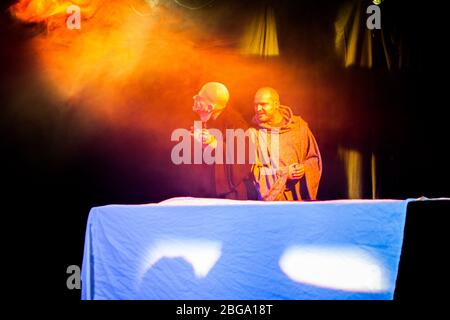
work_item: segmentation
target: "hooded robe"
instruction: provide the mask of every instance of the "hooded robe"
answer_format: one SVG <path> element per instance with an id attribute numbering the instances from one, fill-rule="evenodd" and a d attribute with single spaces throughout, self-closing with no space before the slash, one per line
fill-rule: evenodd
<path id="1" fill-rule="evenodd" d="M 245 152 L 246 161 L 242 164 L 237 164 L 238 145 L 235 140 L 233 144 L 226 138 L 226 129 L 235 130 L 239 129 L 246 131 L 249 126 L 240 114 L 230 107 L 227 107 L 219 116 L 217 119 L 210 119 L 207 123 L 207 129 L 218 129 L 222 134 L 223 145 L 217 147 L 223 150 L 221 163 L 193 165 L 194 167 L 190 169 L 196 171 L 197 175 L 196 183 L 201 191 L 194 196 L 234 199 L 237 200 L 257 200 L 257 195 L 252 180 L 251 163 L 249 163 L 248 148 L 239 151 Z M 227 163 L 227 151 L 231 146 L 234 151 L 234 155 L 232 163 Z M 218 158 L 215 150 L 211 153 Z"/>
<path id="2" fill-rule="evenodd" d="M 279 109 L 283 117 L 283 122 L 278 126 L 272 126 L 266 123 L 260 123 L 256 117 L 252 120 L 256 125 L 254 136 L 255 134 L 257 152 L 255 164 L 252 166 L 252 170 L 254 179 L 254 184 L 258 194 L 258 199 L 262 200 L 271 201 L 275 200 L 284 201 L 316 200 L 322 169 L 322 164 L 320 152 L 316 141 L 306 122 L 299 116 L 294 115 L 291 109 L 286 106 L 280 105 Z M 288 180 L 288 166 L 294 163 L 304 164 L 305 174 L 302 178 L 294 180 Z"/>

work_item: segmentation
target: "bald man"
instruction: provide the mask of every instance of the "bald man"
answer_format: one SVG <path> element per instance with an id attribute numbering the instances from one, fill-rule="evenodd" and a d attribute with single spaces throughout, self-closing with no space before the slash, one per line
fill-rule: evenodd
<path id="1" fill-rule="evenodd" d="M 224 84 L 217 82 L 209 82 L 204 84 L 198 93 L 198 94 L 193 97 L 194 100 L 193 111 L 198 114 L 202 122 L 207 122 L 211 118 L 215 121 L 226 107 L 230 97 L 229 92 L 227 88 Z"/>
<path id="2" fill-rule="evenodd" d="M 242 129 L 245 131 L 249 126 L 242 116 L 230 107 L 228 103 L 230 96 L 228 89 L 224 84 L 217 82 L 209 82 L 204 84 L 198 93 L 193 98 L 194 100 L 193 111 L 197 113 L 203 124 L 200 137 L 203 148 L 208 147 L 215 149 L 217 146 L 217 138 L 212 134 L 210 129 L 218 129 L 224 138 L 226 135 L 226 129 Z M 256 199 L 256 192 L 253 185 L 251 175 L 251 166 L 249 163 L 245 164 L 226 164 L 226 142 L 223 138 L 223 164 L 216 163 L 212 165 L 203 164 L 199 165 L 194 169 L 198 175 L 196 180 L 200 186 L 197 194 L 193 191 L 195 196 L 235 199 L 239 200 Z M 200 166 L 201 171 L 198 170 Z"/>
<path id="3" fill-rule="evenodd" d="M 278 93 L 275 89 L 268 87 L 263 87 L 256 92 L 254 100 L 255 115 L 253 121 L 258 132 L 257 136 L 257 146 L 259 150 L 257 161 L 252 168 L 254 183 L 260 200 L 272 201 L 276 200 L 287 201 L 316 200 L 322 169 L 322 163 L 318 145 L 307 123 L 299 116 L 294 115 L 290 107 L 280 104 L 280 98 Z M 268 159 L 263 159 L 260 155 L 268 155 Z M 271 147 L 276 147 L 275 152 Z"/>

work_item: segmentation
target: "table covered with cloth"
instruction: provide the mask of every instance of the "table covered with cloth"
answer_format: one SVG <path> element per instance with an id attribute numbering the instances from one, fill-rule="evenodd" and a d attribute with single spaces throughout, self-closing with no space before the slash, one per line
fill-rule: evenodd
<path id="1" fill-rule="evenodd" d="M 408 200 L 348 200 L 301 202 L 268 202 L 189 198 L 173 198 L 160 203 L 140 205 L 110 205 L 91 208 L 87 223 L 82 270 L 82 299 L 140 299 L 215 300 L 342 299 L 393 299 L 401 252 Z"/>

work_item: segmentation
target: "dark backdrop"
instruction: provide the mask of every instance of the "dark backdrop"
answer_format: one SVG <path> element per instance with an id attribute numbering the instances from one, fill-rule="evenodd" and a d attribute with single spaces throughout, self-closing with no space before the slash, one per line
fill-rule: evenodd
<path id="1" fill-rule="evenodd" d="M 3 4 L 0 33 L 0 60 L 2 65 L 0 80 L 0 113 L 2 161 L 3 202 L 7 204 L 4 214 L 16 221 L 11 226 L 15 233 L 11 239 L 20 249 L 11 254 L 12 268 L 24 268 L 24 275 L 35 266 L 43 267 L 50 272 L 40 274 L 28 292 L 38 295 L 43 286 L 53 285 L 52 277 L 58 276 L 51 296 L 78 298 L 79 292 L 65 289 L 66 267 L 72 264 L 81 265 L 86 220 L 90 207 L 116 203 L 129 204 L 155 202 L 177 196 L 196 195 L 189 186 L 195 179 L 167 161 L 171 146 L 163 146 L 172 127 L 164 131 L 146 131 L 130 126 L 124 128 L 102 123 L 78 140 L 82 116 L 75 103 L 68 112 L 60 112 L 51 96 L 52 88 L 44 80 L 30 75 L 37 71 L 35 55 L 27 48 L 28 41 L 41 31 L 38 26 L 25 26 L 12 20 L 6 10 L 9 4 Z M 305 115 L 321 147 L 324 169 L 319 195 L 320 200 L 345 198 L 347 186 L 343 164 L 338 155 L 338 145 L 357 150 L 363 155 L 363 196 L 371 198 L 370 169 L 370 154 L 377 153 L 377 198 L 449 197 L 448 176 L 448 131 L 445 113 L 448 103 L 444 69 L 445 61 L 441 47 L 442 21 L 439 17 L 440 9 L 428 3 L 415 4 L 386 0 L 382 11 L 384 22 L 395 21 L 409 48 L 409 65 L 401 70 L 388 70 L 376 56 L 373 69 L 343 68 L 333 52 L 334 18 L 343 1 L 273 1 L 279 25 L 280 61 L 291 67 L 293 78 L 306 60 L 314 72 L 307 73 L 311 87 L 317 86 L 306 106 L 286 89 L 279 90 L 296 112 Z M 241 16 L 252 13 L 261 5 L 260 1 L 218 1 L 206 13 L 185 11 L 195 21 L 209 21 L 218 37 L 226 39 L 238 31 Z M 252 111 L 249 102 L 235 107 L 249 120 Z M 153 122 L 164 121 L 169 115 L 163 111 L 154 117 Z M 33 86 L 32 92 L 24 90 L 23 86 Z M 264 83 L 263 79 L 257 79 L 255 86 Z M 186 110 L 186 119 L 195 119 Z M 249 87 L 249 100 L 255 88 Z M 198 84 L 210 79 L 198 78 Z"/>

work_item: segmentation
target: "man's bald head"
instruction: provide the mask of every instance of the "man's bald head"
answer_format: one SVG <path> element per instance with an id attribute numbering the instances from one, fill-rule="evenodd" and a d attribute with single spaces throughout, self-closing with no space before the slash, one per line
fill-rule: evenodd
<path id="1" fill-rule="evenodd" d="M 200 90 L 197 95 L 194 96 L 194 103 L 193 110 L 198 113 L 202 121 L 204 122 L 208 121 L 211 116 L 215 120 L 225 108 L 228 102 L 230 96 L 227 88 L 224 84 L 217 82 L 209 82 L 204 84 Z"/>
<path id="2" fill-rule="evenodd" d="M 278 123 L 282 121 L 282 117 L 279 108 L 280 104 L 280 100 L 278 92 L 274 89 L 270 87 L 261 87 L 256 93 L 254 98 L 254 102 L 255 114 L 257 120 L 261 123 L 274 124 Z"/>
<path id="3" fill-rule="evenodd" d="M 274 89 L 270 87 L 263 87 L 259 89 L 258 90 L 255 95 L 255 98 L 260 98 L 271 99 L 274 104 L 278 106 L 280 104 L 280 100 L 278 92 Z"/>
<path id="4" fill-rule="evenodd" d="M 224 84 L 217 82 L 208 82 L 201 88 L 198 94 L 200 96 L 210 103 L 214 105 L 216 109 L 223 109 L 225 108 L 230 96 L 227 88 Z"/>

